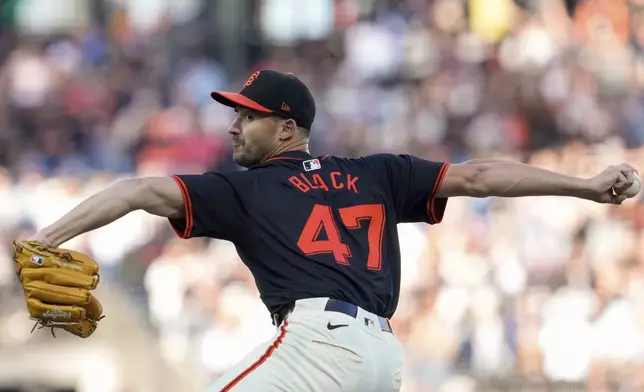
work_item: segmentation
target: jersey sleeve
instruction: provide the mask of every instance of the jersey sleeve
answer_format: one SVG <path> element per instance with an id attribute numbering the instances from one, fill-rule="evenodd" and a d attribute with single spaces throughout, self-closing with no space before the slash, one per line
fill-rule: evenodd
<path id="1" fill-rule="evenodd" d="M 244 227 L 245 217 L 241 199 L 236 188 L 228 175 L 217 173 L 207 173 L 199 175 L 176 175 L 172 177 L 180 188 L 184 200 L 185 210 L 185 219 L 168 219 L 177 235 L 182 238 L 207 237 L 234 241 L 241 233 Z"/>
<path id="2" fill-rule="evenodd" d="M 377 154 L 366 158 L 370 167 L 378 171 L 378 176 L 384 180 L 383 182 L 390 192 L 395 204 L 397 218 L 399 223 L 414 222 L 423 222 L 431 224 L 441 223 L 447 204 L 447 198 L 440 198 L 436 197 L 450 163 L 430 161 L 410 155 Z"/>

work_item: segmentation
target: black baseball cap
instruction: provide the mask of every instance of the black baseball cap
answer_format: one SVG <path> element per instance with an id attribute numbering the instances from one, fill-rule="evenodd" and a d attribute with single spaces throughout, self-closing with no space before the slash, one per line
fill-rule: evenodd
<path id="1" fill-rule="evenodd" d="M 211 97 L 221 104 L 231 107 L 241 106 L 264 113 L 272 113 L 278 116 L 295 120 L 297 125 L 309 130 L 314 120 L 316 111 L 314 99 L 306 85 L 291 73 L 284 73 L 272 70 L 265 69 L 254 72 L 246 82 L 239 93 L 216 91 L 211 92 Z"/>

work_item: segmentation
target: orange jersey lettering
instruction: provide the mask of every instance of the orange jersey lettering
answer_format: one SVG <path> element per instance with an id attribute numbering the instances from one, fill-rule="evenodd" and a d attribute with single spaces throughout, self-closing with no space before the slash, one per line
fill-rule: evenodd
<path id="1" fill-rule="evenodd" d="M 357 185 L 359 177 L 339 172 L 331 172 L 326 179 L 324 178 L 325 174 L 316 173 L 312 174 L 305 173 L 301 173 L 299 177 L 295 176 L 290 177 L 289 180 L 295 187 L 305 193 L 312 189 L 321 189 L 327 192 L 334 190 L 344 190 L 355 193 L 359 193 Z M 332 187 L 329 187 L 328 183 L 330 183 Z"/>
<path id="2" fill-rule="evenodd" d="M 336 177 L 342 176 L 340 172 L 331 172 L 330 175 L 332 184 L 334 189 L 342 189 L 344 188 L 344 184 L 342 182 L 338 183 L 336 179 Z"/>
<path id="3" fill-rule="evenodd" d="M 352 190 L 354 193 L 358 193 L 357 186 L 356 188 L 356 183 L 359 178 L 358 176 L 353 177 L 349 174 L 347 174 L 347 186 L 348 190 Z"/>
<path id="4" fill-rule="evenodd" d="M 289 181 L 296 187 L 300 190 L 305 193 L 309 191 L 310 189 L 310 187 L 309 187 L 301 181 L 298 177 L 294 176 L 293 176 L 289 178 Z"/>
<path id="5" fill-rule="evenodd" d="M 312 189 L 318 189 L 318 187 L 313 185 L 309 180 L 305 174 L 303 173 L 299 175 L 307 185 Z"/>
<path id="6" fill-rule="evenodd" d="M 313 177 L 313 181 L 316 186 L 328 192 L 329 190 L 328 186 L 326 184 L 320 175 L 320 174 L 314 174 Z"/>

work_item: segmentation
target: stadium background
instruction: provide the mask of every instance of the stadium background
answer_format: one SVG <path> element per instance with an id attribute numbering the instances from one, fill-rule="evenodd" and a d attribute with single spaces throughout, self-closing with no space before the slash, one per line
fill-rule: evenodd
<path id="1" fill-rule="evenodd" d="M 592 175 L 606 165 L 625 161 L 644 169 L 644 0 L 336 0 L 3 0 L 0 9 L 0 392 L 82 392 L 197 391 L 274 332 L 251 279 L 228 242 L 176 239 L 166 221 L 136 212 L 112 225 L 71 241 L 65 245 L 94 255 L 102 265 L 103 282 L 97 294 L 104 303 L 107 316 L 92 339 L 83 340 L 42 330 L 32 333 L 10 259 L 11 239 L 23 238 L 56 219 L 83 199 L 121 178 L 233 168 L 227 131 L 233 113 L 209 100 L 210 89 L 238 88 L 253 70 L 268 67 L 293 72 L 310 85 L 319 104 L 311 152 L 353 156 L 381 151 L 413 153 L 429 159 L 459 162 L 476 156 L 516 159 L 576 175 Z M 408 351 L 404 392 L 545 391 L 643 391 L 644 383 L 644 208 L 635 200 L 617 208 L 564 198 L 452 200 L 441 226 L 401 225 L 404 288 L 393 327 Z"/>

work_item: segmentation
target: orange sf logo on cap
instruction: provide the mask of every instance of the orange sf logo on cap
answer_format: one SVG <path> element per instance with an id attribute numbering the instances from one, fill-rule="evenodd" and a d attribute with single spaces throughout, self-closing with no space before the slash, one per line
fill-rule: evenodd
<path id="1" fill-rule="evenodd" d="M 260 71 L 257 71 L 251 75 L 249 79 L 248 79 L 244 85 L 245 87 L 249 87 L 257 78 L 260 74 Z"/>

